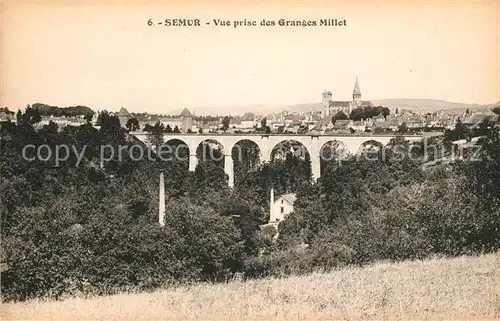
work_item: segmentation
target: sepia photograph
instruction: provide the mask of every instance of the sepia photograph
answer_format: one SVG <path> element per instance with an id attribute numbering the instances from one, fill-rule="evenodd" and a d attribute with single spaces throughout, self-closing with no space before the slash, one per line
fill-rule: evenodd
<path id="1" fill-rule="evenodd" d="M 500 0 L 308 1 L 182 1 L 0 0 L 0 320 L 225 320 L 500 320 Z"/>

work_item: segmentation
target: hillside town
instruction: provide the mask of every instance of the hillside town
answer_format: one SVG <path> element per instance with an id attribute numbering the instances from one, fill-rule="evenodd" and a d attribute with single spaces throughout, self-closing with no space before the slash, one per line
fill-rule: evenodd
<path id="1" fill-rule="evenodd" d="M 185 321 L 326 320 L 500 320 L 500 104 L 499 49 L 500 1 L 413 1 L 379 3 L 372 1 L 262 1 L 252 6 L 232 1 L 106 1 L 101 6 L 94 1 L 7 1 L 1 1 L 0 186 L 0 320 L 181 320 Z"/>
<path id="2" fill-rule="evenodd" d="M 117 111 L 108 111 L 118 117 L 122 126 L 137 131 L 147 130 L 148 126 L 153 126 L 158 123 L 166 127 L 166 133 L 172 132 L 183 133 L 223 133 L 230 134 L 247 133 L 333 135 L 379 134 L 386 133 L 416 133 L 441 131 L 454 128 L 459 121 L 465 125 L 472 127 L 486 120 L 499 123 L 499 115 L 490 110 L 472 110 L 467 109 L 461 113 L 449 112 L 442 110 L 426 113 L 397 108 L 392 111 L 383 106 L 374 106 L 371 101 L 365 101 L 361 99 L 361 92 L 358 80 L 356 78 L 351 101 L 338 101 L 332 99 L 332 92 L 324 91 L 321 96 L 321 106 L 318 110 L 307 111 L 290 111 L 285 106 L 282 110 L 265 115 L 248 112 L 243 115 L 211 115 L 197 116 L 186 107 L 177 115 L 165 114 L 133 113 L 122 107 Z M 92 111 L 93 115 L 46 115 L 42 114 L 38 126 L 43 126 L 53 122 L 60 128 L 67 126 L 79 126 L 89 121 L 98 128 L 98 117 L 101 111 Z M 16 121 L 15 113 L 5 108 L 0 111 L 0 121 L 8 120 Z M 129 128 L 131 123 L 135 124 L 134 128 Z"/>

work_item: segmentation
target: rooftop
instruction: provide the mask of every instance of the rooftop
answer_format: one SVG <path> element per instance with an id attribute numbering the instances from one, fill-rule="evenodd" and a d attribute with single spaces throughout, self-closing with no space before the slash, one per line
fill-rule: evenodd
<path id="1" fill-rule="evenodd" d="M 191 117 L 193 116 L 190 111 L 186 108 L 184 108 L 180 114 L 181 117 Z"/>
<path id="2" fill-rule="evenodd" d="M 127 109 L 126 110 L 123 106 L 116 115 L 116 116 L 120 117 L 121 116 L 130 116 L 130 114 Z"/>
<path id="3" fill-rule="evenodd" d="M 292 193 L 288 193 L 290 194 L 285 194 L 280 196 L 277 200 L 279 200 L 281 198 L 286 201 L 292 205 L 293 205 L 296 199 L 296 194 Z"/>

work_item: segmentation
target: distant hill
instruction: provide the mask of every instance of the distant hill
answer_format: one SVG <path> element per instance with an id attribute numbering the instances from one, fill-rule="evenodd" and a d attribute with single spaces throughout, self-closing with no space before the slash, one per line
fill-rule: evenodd
<path id="1" fill-rule="evenodd" d="M 284 109 L 293 112 L 305 112 L 318 111 L 322 110 L 322 105 L 319 101 L 318 103 L 311 103 L 303 104 L 289 105 L 283 108 Z"/>
<path id="2" fill-rule="evenodd" d="M 441 100 L 427 99 L 384 99 L 380 100 L 370 100 L 376 106 L 380 105 L 389 108 L 392 112 L 397 108 L 401 110 L 405 109 L 423 113 L 432 112 L 436 112 L 442 110 L 452 113 L 460 114 L 464 112 L 468 109 L 472 111 L 475 110 L 487 110 L 499 105 L 497 104 L 493 104 L 483 105 L 462 103 L 450 102 Z M 321 103 L 298 104 L 286 106 L 284 109 L 295 112 L 303 112 L 318 111 L 322 108 Z"/>
<path id="3" fill-rule="evenodd" d="M 292 112 L 302 112 L 321 111 L 322 107 L 321 101 L 320 102 L 308 103 L 288 105 L 257 104 L 253 105 L 239 105 L 217 106 L 189 106 L 187 107 L 190 112 L 198 116 L 207 115 L 215 116 L 216 115 L 222 116 L 227 115 L 243 115 L 248 112 L 251 112 L 260 115 L 268 115 L 282 112 L 284 109 Z M 399 110 L 408 109 L 413 111 L 425 113 L 430 112 L 435 112 L 441 110 L 446 110 L 451 113 L 462 114 L 468 107 L 471 111 L 478 110 L 487 110 L 499 105 L 500 103 L 484 105 L 449 102 L 441 100 L 427 99 L 384 99 L 382 100 L 372 100 L 372 103 L 376 106 L 380 105 L 389 108 L 393 113 L 397 107 Z M 176 115 L 180 114 L 184 107 L 161 112 L 162 114 L 171 115 Z"/>
<path id="4" fill-rule="evenodd" d="M 40 112 L 42 116 L 56 116 L 61 117 L 59 116 L 71 117 L 85 115 L 93 115 L 94 111 L 90 108 L 86 106 L 75 106 L 63 107 L 53 106 L 41 103 L 35 103 L 30 106 Z"/>
<path id="5" fill-rule="evenodd" d="M 215 116 L 216 115 L 222 116 L 227 115 L 239 115 L 241 116 L 248 112 L 255 113 L 261 115 L 266 115 L 281 111 L 286 109 L 284 105 L 270 105 L 260 104 L 258 105 L 247 105 L 215 106 L 193 107 L 188 107 L 189 111 L 193 113 L 198 116 L 207 115 Z M 180 113 L 180 110 L 174 110 L 168 113 L 173 115 Z"/>
<path id="6" fill-rule="evenodd" d="M 464 112 L 468 109 L 472 111 L 477 110 L 485 111 L 496 106 L 498 104 L 491 104 L 485 105 L 473 104 L 450 102 L 441 100 L 427 99 L 385 99 L 383 100 L 374 100 L 371 102 L 375 105 L 381 105 L 389 108 L 394 111 L 397 107 L 399 110 L 406 109 L 418 112 L 426 113 L 428 112 L 445 111 L 452 113 L 460 114 Z"/>

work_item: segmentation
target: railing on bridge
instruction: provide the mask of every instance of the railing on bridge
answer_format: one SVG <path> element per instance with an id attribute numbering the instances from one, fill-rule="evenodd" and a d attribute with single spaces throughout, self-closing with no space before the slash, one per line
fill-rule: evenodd
<path id="1" fill-rule="evenodd" d="M 312 136 L 343 137 L 376 137 L 411 136 L 420 137 L 418 136 L 423 136 L 423 133 L 371 133 L 367 132 L 359 133 L 297 133 L 260 133 L 254 132 L 242 133 L 232 133 L 208 132 L 206 133 L 164 133 L 164 135 L 169 135 L 176 136 L 174 135 L 191 136 L 201 136 L 205 135 L 222 136 L 288 136 L 304 136 L 308 137 Z M 148 134 L 144 131 L 137 131 L 135 132 L 130 132 L 130 134 Z"/>

